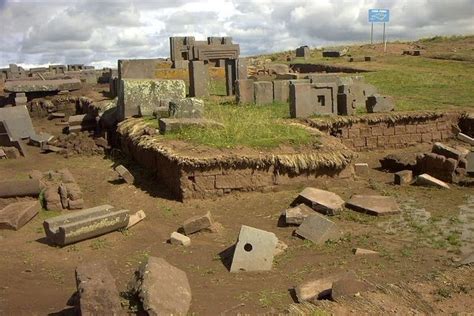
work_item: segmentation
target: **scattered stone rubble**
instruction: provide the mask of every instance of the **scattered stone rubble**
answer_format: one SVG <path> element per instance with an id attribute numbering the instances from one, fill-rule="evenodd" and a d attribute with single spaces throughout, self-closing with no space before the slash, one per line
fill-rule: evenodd
<path id="1" fill-rule="evenodd" d="M 328 215 L 335 215 L 339 213 L 342 209 L 344 205 L 344 200 L 334 193 L 327 191 L 309 187 L 303 190 L 298 196 L 293 203 L 294 204 L 304 203 L 309 206 L 314 210 L 320 213 Z"/>

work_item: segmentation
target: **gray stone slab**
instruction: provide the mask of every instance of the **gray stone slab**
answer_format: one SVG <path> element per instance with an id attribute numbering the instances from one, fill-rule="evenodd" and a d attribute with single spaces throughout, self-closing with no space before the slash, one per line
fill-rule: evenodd
<path id="1" fill-rule="evenodd" d="M 88 209 L 77 211 L 73 213 L 50 218 L 44 221 L 43 225 L 47 238 L 52 242 L 58 245 L 62 246 L 90 238 L 105 234 L 127 226 L 129 219 L 129 210 L 118 210 L 109 205 L 103 205 Z"/>
<path id="2" fill-rule="evenodd" d="M 251 104 L 255 102 L 254 85 L 254 80 L 248 79 L 240 79 L 236 81 L 236 98 L 238 103 L 241 104 Z"/>
<path id="3" fill-rule="evenodd" d="M 304 203 L 309 206 L 316 211 L 323 214 L 328 215 L 335 215 L 339 213 L 343 208 L 345 202 L 342 198 L 335 193 L 331 192 L 310 187 L 303 190 L 298 196 L 292 204 L 300 203 Z"/>
<path id="4" fill-rule="evenodd" d="M 24 139 L 32 137 L 36 135 L 31 119 L 26 106 L 16 106 L 14 107 L 4 108 L 0 108 L 0 121 L 2 121 L 7 133 L 12 140 L 17 140 Z"/>
<path id="5" fill-rule="evenodd" d="M 201 118 L 204 114 L 204 101 L 200 99 L 196 98 L 185 98 L 187 99 L 173 100 L 169 102 L 169 118 Z"/>
<path id="6" fill-rule="evenodd" d="M 397 185 L 407 185 L 412 183 L 413 181 L 413 171 L 411 170 L 403 170 L 394 174 L 394 183 Z"/>
<path id="7" fill-rule="evenodd" d="M 209 78 L 208 65 L 201 61 L 191 61 L 189 65 L 189 95 L 192 97 L 196 97 L 200 98 L 209 96 Z"/>
<path id="8" fill-rule="evenodd" d="M 222 124 L 212 120 L 203 118 L 181 118 L 177 119 L 171 118 L 161 118 L 158 120 L 160 133 L 164 134 L 168 132 L 171 132 L 179 130 L 183 128 L 189 127 L 210 128 L 220 128 L 223 126 Z"/>
<path id="9" fill-rule="evenodd" d="M 75 272 L 77 291 L 79 298 L 79 307 L 81 315 L 127 315 L 122 309 L 119 293 L 117 289 L 115 281 L 104 261 L 88 261 L 78 265 Z"/>
<path id="10" fill-rule="evenodd" d="M 383 96 L 379 95 L 375 94 L 377 95 L 369 96 L 367 99 L 366 104 L 366 108 L 368 113 L 372 113 L 389 112 L 394 110 L 395 108 L 395 104 L 393 98 L 388 96 Z"/>
<path id="11" fill-rule="evenodd" d="M 146 263 L 141 266 L 135 274 L 136 278 L 135 284 L 135 288 L 142 303 L 144 311 L 149 315 L 187 315 L 189 310 L 192 298 L 191 290 L 187 276 L 185 272 L 173 266 L 162 258 L 153 257 L 149 257 Z"/>
<path id="12" fill-rule="evenodd" d="M 329 240 L 335 240 L 339 239 L 342 235 L 338 228 L 336 224 L 323 215 L 316 213 L 312 215 L 308 216 L 298 228 L 295 232 L 301 237 L 311 241 L 316 244 L 322 244 Z"/>
<path id="13" fill-rule="evenodd" d="M 254 84 L 255 98 L 255 104 L 260 105 L 265 105 L 273 103 L 273 85 L 271 81 L 257 81 L 252 84 Z"/>
<path id="14" fill-rule="evenodd" d="M 4 90 L 7 92 L 47 92 L 69 90 L 76 90 L 81 89 L 82 85 L 80 79 L 57 79 L 53 80 L 29 80 L 7 81 L 5 84 Z"/>
<path id="15" fill-rule="evenodd" d="M 186 235 L 189 235 L 202 230 L 210 228 L 213 222 L 212 219 L 211 214 L 212 213 L 209 212 L 205 213 L 207 214 L 194 216 L 188 219 L 183 223 L 182 227 Z"/>
<path id="16" fill-rule="evenodd" d="M 460 132 L 457 136 L 458 139 L 471 145 L 472 146 L 474 146 L 474 138 L 471 137 L 465 134 L 461 133 Z"/>
<path id="17" fill-rule="evenodd" d="M 278 239 L 274 233 L 269 232 L 244 225 L 241 228 L 237 243 L 235 249 L 233 260 L 231 265 L 230 272 L 255 271 L 266 271 L 271 270 L 276 246 L 278 242 Z"/>
<path id="18" fill-rule="evenodd" d="M 289 101 L 289 81 L 287 80 L 275 80 L 274 79 L 273 84 L 274 101 L 284 102 L 285 103 Z"/>
<path id="19" fill-rule="evenodd" d="M 434 143 L 432 148 L 432 152 L 446 157 L 447 158 L 452 158 L 456 160 L 462 159 L 463 155 L 460 151 L 459 151 L 447 145 L 443 144 L 439 142 L 435 142 L 437 143 Z"/>
<path id="20" fill-rule="evenodd" d="M 0 229 L 10 229 L 17 230 L 24 226 L 28 222 L 37 215 L 40 209 L 39 201 L 35 200 L 37 201 L 18 202 L 10 204 L 3 208 L 0 212 Z"/>
<path id="21" fill-rule="evenodd" d="M 365 213 L 371 215 L 380 216 L 387 215 L 391 215 L 400 213 L 400 209 L 396 201 L 393 197 L 386 196 L 370 195 L 355 195 L 346 203 L 346 207 L 358 212 Z"/>

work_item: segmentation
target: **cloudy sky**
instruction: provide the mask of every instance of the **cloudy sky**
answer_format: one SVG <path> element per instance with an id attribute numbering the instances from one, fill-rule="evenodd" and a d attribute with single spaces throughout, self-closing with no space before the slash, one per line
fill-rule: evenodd
<path id="1" fill-rule="evenodd" d="M 437 35 L 464 34 L 474 34 L 474 0 L 230 0 L 134 0 L 130 1 L 114 0 L 0 0 L 0 68 L 12 63 L 22 64 L 26 67 L 51 63 L 83 63 L 98 66 L 116 66 L 117 59 L 134 58 L 169 57 L 169 36 L 193 35 L 198 39 L 204 39 L 208 36 L 232 36 L 235 42 L 240 44 L 243 56 L 291 49 L 304 44 L 314 47 L 357 42 L 368 42 L 370 35 L 370 26 L 367 20 L 368 8 L 386 8 L 391 10 L 391 19 L 387 27 L 388 39 L 412 39 Z M 381 37 L 381 25 L 375 25 L 376 36 Z"/>

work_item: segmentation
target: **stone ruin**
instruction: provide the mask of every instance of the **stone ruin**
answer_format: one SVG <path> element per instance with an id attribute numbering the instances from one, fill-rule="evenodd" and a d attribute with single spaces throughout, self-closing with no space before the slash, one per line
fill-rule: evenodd
<path id="1" fill-rule="evenodd" d="M 306 60 L 309 58 L 310 58 L 310 48 L 307 46 L 302 46 L 296 49 L 296 57 L 298 58 L 302 58 Z"/>
<path id="2" fill-rule="evenodd" d="M 259 105 L 270 104 L 274 102 L 290 102 L 290 115 L 294 118 L 306 118 L 314 115 L 323 114 L 350 115 L 355 114 L 357 108 L 366 108 L 369 113 L 380 112 L 388 112 L 394 110 L 394 103 L 392 98 L 384 96 L 378 95 L 374 86 L 367 84 L 361 76 L 347 77 L 342 77 L 332 74 L 308 74 L 302 79 L 297 79 L 299 74 L 288 74 L 288 77 L 292 77 L 296 79 L 265 81 L 255 81 L 251 79 L 237 80 L 236 87 L 238 104 L 255 104 Z"/>

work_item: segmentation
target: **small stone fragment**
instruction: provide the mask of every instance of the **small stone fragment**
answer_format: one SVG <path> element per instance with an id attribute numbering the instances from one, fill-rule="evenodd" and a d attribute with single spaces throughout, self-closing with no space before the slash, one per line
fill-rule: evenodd
<path id="1" fill-rule="evenodd" d="M 211 216 L 211 214 L 212 213 L 208 212 L 204 215 L 202 215 L 194 216 L 186 220 L 182 225 L 185 235 L 189 235 L 204 229 L 210 228 L 213 222 Z"/>
<path id="2" fill-rule="evenodd" d="M 186 246 L 186 247 L 191 245 L 191 239 L 187 236 L 184 235 L 177 232 L 173 232 L 170 237 L 170 243 L 175 245 L 179 245 Z"/>
<path id="3" fill-rule="evenodd" d="M 115 170 L 122 179 L 129 184 L 133 184 L 134 182 L 134 176 L 122 165 L 117 165 L 119 166 L 115 167 Z"/>
<path id="4" fill-rule="evenodd" d="M 366 249 L 360 248 L 354 248 L 353 251 L 354 254 L 357 255 L 368 255 L 379 254 L 378 252 Z"/>
<path id="5" fill-rule="evenodd" d="M 66 185 L 63 183 L 61 183 L 59 187 L 59 191 L 61 202 L 63 208 L 66 209 L 69 207 L 68 193 Z"/>
<path id="6" fill-rule="evenodd" d="M 394 183 L 397 185 L 405 185 L 410 184 L 413 180 L 413 172 L 410 170 L 402 170 L 404 171 L 400 171 L 394 174 Z"/>
<path id="7" fill-rule="evenodd" d="M 288 209 L 283 212 L 284 218 L 285 216 L 285 221 L 287 225 L 300 225 L 306 217 L 314 213 L 314 210 L 304 204 L 300 204 L 295 207 Z"/>
<path id="8" fill-rule="evenodd" d="M 355 174 L 360 177 L 364 177 L 369 175 L 369 167 L 367 163 L 356 163 L 354 164 Z"/>
<path id="9" fill-rule="evenodd" d="M 429 186 L 433 186 L 435 187 L 448 189 L 450 188 L 448 184 L 425 173 L 426 174 L 424 174 L 417 176 L 416 181 L 415 183 L 418 185 Z"/>
<path id="10" fill-rule="evenodd" d="M 129 216 L 129 221 L 127 227 L 126 227 L 127 229 L 135 225 L 147 217 L 144 211 L 143 210 L 139 210 L 138 212 Z"/>

